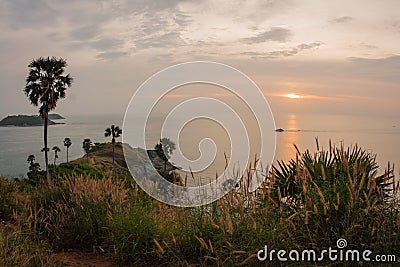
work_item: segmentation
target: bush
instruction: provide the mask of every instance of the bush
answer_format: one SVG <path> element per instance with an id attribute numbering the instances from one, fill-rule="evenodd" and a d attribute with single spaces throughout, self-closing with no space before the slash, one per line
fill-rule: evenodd
<path id="1" fill-rule="evenodd" d="M 6 221 L 11 219 L 13 214 L 13 212 L 17 207 L 14 194 L 18 189 L 17 184 L 16 182 L 7 180 L 7 179 L 0 177 L 0 221 Z"/>
<path id="2" fill-rule="evenodd" d="M 96 168 L 91 165 L 86 163 L 81 163 L 72 162 L 68 163 L 62 163 L 56 167 L 56 173 L 58 177 L 67 176 L 82 176 L 101 179 L 107 176 L 103 171 Z"/>
<path id="3" fill-rule="evenodd" d="M 42 184 L 33 195 L 30 211 L 33 215 L 28 218 L 28 224 L 37 232 L 48 239 L 55 248 L 68 248 L 91 249 L 95 246 L 103 246 L 109 232 L 109 221 L 112 213 L 120 210 L 126 202 L 127 196 L 127 192 L 122 183 L 117 181 L 113 182 L 111 178 L 100 179 L 86 178 L 79 176 L 66 177 L 53 184 Z"/>
<path id="4" fill-rule="evenodd" d="M 269 181 L 270 193 L 272 198 L 280 209 L 286 210 L 289 216 L 294 215 L 293 220 L 296 226 L 300 226 L 305 231 L 295 231 L 295 237 L 300 244 L 311 244 L 315 247 L 322 248 L 328 244 L 335 244 L 335 239 L 346 238 L 350 245 L 361 248 L 365 247 L 369 248 L 373 247 L 378 251 L 389 251 L 393 249 L 392 243 L 399 243 L 399 214 L 398 203 L 395 197 L 399 191 L 393 186 L 394 180 L 393 169 L 388 169 L 382 175 L 378 175 L 378 166 L 375 160 L 375 156 L 356 146 L 345 149 L 330 147 L 329 151 L 319 150 L 312 156 L 308 150 L 299 155 L 298 159 L 292 160 L 287 164 L 279 162 L 279 167 L 274 167 Z M 390 237 L 381 233 L 394 233 Z"/>
<path id="5" fill-rule="evenodd" d="M 118 262 L 135 266 L 151 261 L 150 259 L 155 257 L 154 253 L 155 247 L 154 239 L 158 237 L 159 230 L 158 227 L 160 223 L 155 221 L 152 215 L 151 207 L 143 204 L 145 203 L 135 203 L 129 210 L 121 213 L 116 213 L 113 215 L 111 227 L 109 244 L 113 244 L 114 249 L 113 253 Z"/>
<path id="6" fill-rule="evenodd" d="M 47 245 L 42 241 L 32 237 L 31 234 L 20 231 L 19 230 L 14 232 L 10 233 L 3 229 L 0 229 L 0 266 L 8 267 L 21 266 L 63 266 L 52 259 L 50 251 L 46 249 Z"/>

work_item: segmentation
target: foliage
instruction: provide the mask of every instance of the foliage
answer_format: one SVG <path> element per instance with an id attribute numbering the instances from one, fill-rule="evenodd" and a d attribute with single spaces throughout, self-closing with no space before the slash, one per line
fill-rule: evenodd
<path id="1" fill-rule="evenodd" d="M 10 233 L 3 229 L 0 229 L 0 266 L 8 267 L 21 266 L 62 266 L 61 264 L 55 261 L 52 257 L 50 252 L 47 248 L 47 244 L 42 240 L 40 240 L 34 237 L 29 233 L 24 232 L 20 230 L 15 231 Z"/>
<path id="2" fill-rule="evenodd" d="M 69 152 L 69 148 L 72 144 L 72 142 L 70 138 L 66 137 L 63 142 L 64 146 L 66 147 L 67 159 L 67 164 L 69 161 L 69 154 L 68 156 Z"/>
<path id="3" fill-rule="evenodd" d="M 13 210 L 16 209 L 17 206 L 13 197 L 13 193 L 17 190 L 17 186 L 16 183 L 0 177 L 0 221 L 5 221 L 11 219 L 13 214 Z"/>
<path id="4" fill-rule="evenodd" d="M 63 76 L 67 64 L 65 60 L 61 58 L 49 57 L 45 58 L 41 57 L 35 60 L 34 60 L 28 65 L 29 69 L 29 73 L 26 79 L 26 84 L 24 90 L 25 93 L 32 105 L 36 106 L 40 106 L 39 113 L 44 120 L 44 143 L 45 161 L 46 173 L 48 170 L 48 157 L 47 134 L 48 123 L 49 123 L 48 115 L 50 111 L 54 110 L 59 99 L 65 98 L 66 95 L 65 90 L 70 87 L 73 81 L 72 77 L 68 74 Z"/>
<path id="5" fill-rule="evenodd" d="M 28 178 L 28 182 L 32 185 L 34 185 L 36 184 L 45 177 L 46 173 L 45 171 L 41 171 L 39 163 L 35 162 L 35 156 L 33 155 L 29 155 L 27 159 L 27 161 L 29 164 L 29 170 L 27 174 Z"/>
<path id="6" fill-rule="evenodd" d="M 89 153 L 91 149 L 92 145 L 93 146 L 92 142 L 89 138 L 85 138 L 87 139 L 84 139 L 82 147 L 85 152 L 87 157 L 87 161 L 89 161 Z"/>
<path id="7" fill-rule="evenodd" d="M 400 185 L 394 183 L 392 168 L 387 169 L 381 182 L 372 156 L 362 150 L 338 148 L 335 152 L 319 151 L 312 155 L 306 150 L 296 162 L 296 168 L 290 168 L 290 163 L 282 163 L 269 174 L 262 188 L 252 193 L 248 192 L 247 182 L 254 173 L 254 166 L 250 166 L 246 176 L 240 181 L 239 186 L 217 201 L 203 207 L 185 208 L 171 207 L 152 199 L 132 181 L 115 179 L 106 174 L 101 177 L 89 173 L 97 171 L 92 165 L 77 163 L 61 163 L 57 169 L 60 179 L 41 182 L 38 186 L 27 189 L 27 204 L 18 209 L 11 205 L 7 207 L 9 214 L 16 214 L 21 227 L 29 234 L 29 240 L 19 239 L 13 246 L 21 246 L 32 241 L 46 248 L 48 242 L 52 249 L 77 249 L 102 251 L 112 256 L 116 264 L 122 266 L 265 266 L 266 262 L 258 262 L 256 252 L 268 244 L 268 249 L 283 249 L 292 250 L 313 249 L 317 251 L 335 246 L 338 238 L 346 238 L 349 249 L 368 249 L 378 254 L 393 254 L 400 258 L 400 206 L 398 197 Z M 19 193 L 14 181 L 12 186 L 1 186 L 0 200 L 9 199 L 11 195 Z M 292 265 L 315 266 L 315 262 L 294 262 Z M 49 255 L 39 253 L 45 260 Z M 21 256 L 29 250 L 21 249 Z M 270 265 L 282 264 L 276 260 Z M 321 261 L 320 265 L 332 264 Z M 386 184 L 391 186 L 390 193 Z M 12 251 L 9 245 L 7 253 Z"/>
<path id="8" fill-rule="evenodd" d="M 82 175 L 86 177 L 97 178 L 101 179 L 102 178 L 106 176 L 106 173 L 105 173 L 97 168 L 96 168 L 91 165 L 86 163 L 71 162 L 69 163 L 61 163 L 57 168 L 57 175 L 61 177 L 63 176 Z"/>
<path id="9" fill-rule="evenodd" d="M 173 142 L 168 138 L 165 138 L 165 137 L 159 140 L 161 141 L 157 144 L 156 144 L 154 148 L 157 153 L 157 154 L 164 162 L 164 173 L 168 172 L 167 171 L 166 168 L 168 160 L 169 158 L 170 160 L 171 155 L 175 149 L 175 143 Z"/>
<path id="10" fill-rule="evenodd" d="M 115 139 L 119 137 L 122 133 L 122 129 L 119 128 L 119 126 L 111 125 L 111 127 L 105 129 L 105 133 L 104 136 L 107 137 L 112 137 L 112 158 L 113 172 L 114 177 L 115 175 Z"/>

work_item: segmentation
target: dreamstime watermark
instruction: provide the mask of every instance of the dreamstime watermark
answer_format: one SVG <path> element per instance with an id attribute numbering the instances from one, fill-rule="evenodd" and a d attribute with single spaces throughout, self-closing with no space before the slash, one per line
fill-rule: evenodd
<path id="1" fill-rule="evenodd" d="M 254 155 L 250 155 L 251 140 L 242 117 L 235 110 L 232 106 L 212 96 L 193 97 L 178 104 L 167 114 L 165 114 L 159 139 L 166 137 L 171 139 L 176 145 L 176 149 L 171 160 L 176 167 L 190 166 L 190 173 L 203 170 L 210 166 L 215 158 L 217 148 L 215 142 L 209 138 L 203 138 L 198 145 L 201 156 L 195 160 L 188 159 L 181 150 L 179 138 L 182 130 L 187 124 L 196 119 L 205 119 L 210 120 L 223 127 L 229 137 L 231 152 L 226 168 L 214 181 L 198 186 L 182 186 L 168 182 L 157 172 L 147 152 L 152 146 L 146 143 L 150 134 L 147 127 L 151 122 L 151 115 L 158 103 L 164 99 L 174 90 L 189 85 L 211 85 L 228 91 L 243 103 L 250 111 L 257 124 L 260 135 L 261 143 L 257 148 L 258 161 L 253 176 L 249 181 L 249 191 L 255 191 L 261 184 L 265 176 L 256 175 L 266 170 L 261 168 L 261 163 L 265 166 L 271 166 L 274 158 L 276 141 L 274 119 L 269 105 L 263 93 L 251 79 L 237 69 L 220 63 L 200 61 L 178 64 L 167 68 L 155 74 L 145 81 L 134 93 L 126 110 L 123 125 L 123 132 L 124 154 L 129 171 L 142 189 L 155 199 L 174 206 L 187 207 L 201 206 L 212 202 L 220 198 L 233 189 L 246 170 L 250 161 L 254 159 Z"/>
<path id="2" fill-rule="evenodd" d="M 367 249 L 360 251 L 356 249 L 345 249 L 347 246 L 347 239 L 339 238 L 336 243 L 336 248 L 329 247 L 328 249 L 324 249 L 319 252 L 312 249 L 305 250 L 301 251 L 295 250 L 269 250 L 267 245 L 262 249 L 258 251 L 257 256 L 258 260 L 263 261 L 272 261 L 277 260 L 282 262 L 291 261 L 306 261 L 310 262 L 331 261 L 333 262 L 338 261 L 347 261 L 358 262 L 362 261 L 369 262 L 396 262 L 396 255 L 374 255 L 372 251 Z"/>

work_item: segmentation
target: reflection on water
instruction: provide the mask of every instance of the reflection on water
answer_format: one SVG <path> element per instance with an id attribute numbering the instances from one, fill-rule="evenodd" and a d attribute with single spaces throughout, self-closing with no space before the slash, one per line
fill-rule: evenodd
<path id="1" fill-rule="evenodd" d="M 294 158 L 296 153 L 296 151 L 294 147 L 294 144 L 298 145 L 299 141 L 299 135 L 297 131 L 298 129 L 299 131 L 299 126 L 297 122 L 297 118 L 296 114 L 289 114 L 288 117 L 287 122 L 284 127 L 285 131 L 281 133 L 277 133 L 277 149 L 275 159 L 280 160 L 285 160 L 288 158 Z M 284 136 L 284 139 L 280 137 Z"/>
<path id="2" fill-rule="evenodd" d="M 339 146 L 343 141 L 345 146 L 357 144 L 377 155 L 377 159 L 380 166 L 387 166 L 388 161 L 395 164 L 397 169 L 396 173 L 398 177 L 400 162 L 400 120 L 385 118 L 376 119 L 368 117 L 303 114 L 275 114 L 276 127 L 285 129 L 285 131 L 276 133 L 277 141 L 275 160 L 288 160 L 295 157 L 296 151 L 293 144 L 297 145 L 301 151 L 308 149 L 315 151 L 315 140 L 317 136 L 321 147 L 327 148 L 330 138 L 334 145 Z M 43 167 L 43 157 L 40 151 L 43 145 L 42 135 L 43 127 L 28 127 L 24 128 L 14 127 L 0 127 L 0 174 L 11 176 L 26 174 L 28 167 L 26 160 L 29 154 L 34 154 Z M 49 126 L 49 146 L 57 145 L 61 147 L 60 161 L 65 161 L 65 150 L 62 143 L 65 137 L 70 137 L 73 144 L 70 149 L 70 159 L 83 156 L 82 144 L 83 138 L 91 138 L 93 142 L 105 142 L 104 129 L 112 124 L 122 125 L 122 116 L 116 116 L 98 117 L 67 117 L 64 125 Z M 196 133 L 195 129 L 188 128 L 182 135 L 186 140 L 180 140 L 189 151 L 185 151 L 188 156 L 196 158 L 199 154 L 198 141 L 205 137 L 200 131 Z M 225 144 L 228 139 L 221 129 L 214 132 L 212 126 L 207 126 L 208 135 L 215 139 L 216 144 L 220 143 L 224 149 L 229 151 L 229 144 Z M 225 160 L 222 153 L 208 173 L 204 171 L 203 175 L 215 178 L 215 173 L 224 170 Z M 155 143 L 159 138 L 156 133 L 149 133 Z M 221 144 L 217 139 L 223 139 Z"/>

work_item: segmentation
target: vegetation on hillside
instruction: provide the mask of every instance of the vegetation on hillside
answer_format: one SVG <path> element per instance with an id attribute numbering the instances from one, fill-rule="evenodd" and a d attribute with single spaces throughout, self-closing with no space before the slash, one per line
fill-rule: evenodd
<path id="1" fill-rule="evenodd" d="M 317 251 L 336 246 L 336 241 L 340 238 L 346 239 L 348 249 L 370 250 L 375 254 L 391 254 L 400 257 L 400 231 L 399 184 L 394 183 L 392 167 L 380 175 L 373 155 L 359 148 L 331 148 L 327 151 L 321 150 L 314 154 L 307 151 L 298 155 L 297 159 L 276 167 L 269 173 L 263 187 L 254 193 L 248 194 L 246 182 L 253 174 L 251 167 L 237 189 L 208 206 L 187 209 L 168 206 L 153 199 L 145 193 L 127 176 L 112 177 L 112 144 L 101 144 L 90 153 L 89 165 L 85 158 L 58 165 L 58 180 L 43 180 L 36 186 L 2 180 L 1 198 L 9 202 L 1 207 L 1 215 L 7 223 L 18 229 L 16 236 L 25 233 L 24 238 L 17 239 L 21 246 L 31 246 L 33 250 L 23 249 L 16 253 L 16 259 L 23 258 L 22 254 L 38 250 L 45 260 L 52 261 L 50 254 L 43 254 L 48 248 L 54 251 L 73 249 L 92 251 L 111 256 L 116 266 L 232 266 L 236 265 L 263 266 L 267 263 L 257 260 L 257 252 L 266 245 L 271 249 L 313 249 Z M 119 162 L 123 157 L 121 147 L 116 143 L 115 164 L 123 169 Z M 315 262 L 292 262 L 296 265 L 315 266 Z M 104 157 L 108 157 L 108 164 L 102 165 Z M 273 265 L 282 264 L 274 257 Z M 4 240 L 12 238 L 3 232 Z M 327 260 L 319 264 L 328 264 Z"/>

